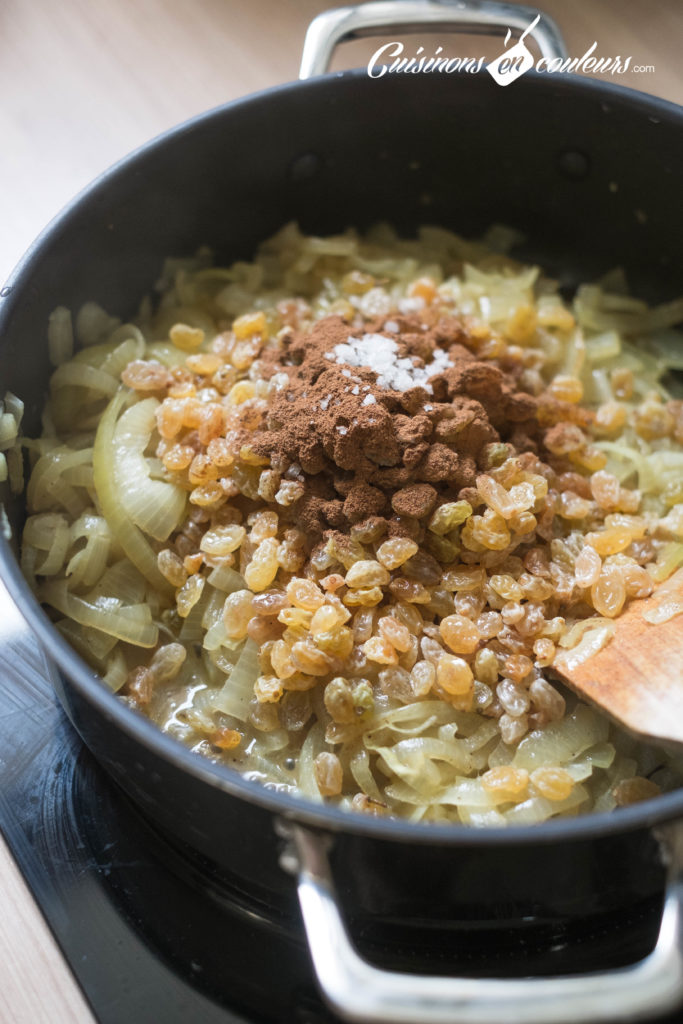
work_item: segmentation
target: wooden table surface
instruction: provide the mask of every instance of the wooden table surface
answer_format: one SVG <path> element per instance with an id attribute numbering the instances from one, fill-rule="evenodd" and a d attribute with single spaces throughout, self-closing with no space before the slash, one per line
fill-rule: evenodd
<path id="1" fill-rule="evenodd" d="M 0 138 L 2 142 L 0 174 L 0 283 L 37 233 L 71 196 L 118 158 L 161 131 L 201 111 L 247 93 L 296 78 L 305 26 L 317 12 L 337 4 L 310 0 L 86 0 L 5 0 L 0 5 Z M 563 28 L 571 56 L 580 56 L 597 39 L 599 54 L 633 55 L 634 65 L 654 65 L 656 71 L 618 76 L 619 83 L 683 103 L 681 56 L 683 49 L 683 2 L 675 0 L 544 0 L 543 6 Z M 338 52 L 335 67 L 365 64 L 378 42 L 365 40 L 348 44 Z M 446 51 L 455 54 L 485 52 L 482 39 L 440 37 Z M 494 41 L 492 55 L 500 51 L 500 40 Z M 418 44 L 413 38 L 409 52 Z"/>
<path id="2" fill-rule="evenodd" d="M 306 0 L 59 0 L 4 0 L 0 5 L 0 284 L 37 233 L 71 197 L 111 163 L 156 134 L 201 111 L 250 92 L 296 78 L 305 27 L 316 13 L 339 4 Z M 83 1024 L 93 1020 L 9 854 L 0 841 L 0 1024 Z M 543 10 L 554 16 L 564 33 L 571 56 L 580 56 L 597 39 L 598 54 L 632 56 L 634 66 L 654 66 L 654 71 L 631 71 L 618 78 L 619 83 L 683 104 L 683 1 L 667 0 L 542 0 Z M 406 41 L 409 54 L 421 42 L 429 54 L 438 41 L 448 54 L 497 54 L 501 48 L 499 39 L 489 47 L 480 39 L 420 36 Z M 379 43 L 365 40 L 347 44 L 336 54 L 334 68 L 363 65 Z"/>

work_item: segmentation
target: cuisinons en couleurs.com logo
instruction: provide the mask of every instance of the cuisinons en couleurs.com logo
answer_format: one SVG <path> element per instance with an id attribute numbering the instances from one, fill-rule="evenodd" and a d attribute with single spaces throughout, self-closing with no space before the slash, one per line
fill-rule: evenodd
<path id="1" fill-rule="evenodd" d="M 495 60 L 484 67 L 499 85 L 506 86 L 512 83 L 533 67 L 535 63 L 534 57 L 526 45 L 525 38 L 537 26 L 541 16 L 537 15 L 520 37 L 517 43 L 508 51 L 507 49 Z M 504 46 L 507 48 L 511 37 L 511 30 L 508 28 Z"/>
<path id="2" fill-rule="evenodd" d="M 530 70 L 547 74 L 563 73 L 622 74 L 628 71 L 637 72 L 655 72 L 654 65 L 634 65 L 632 56 L 596 56 L 598 44 L 595 40 L 581 57 L 545 56 L 536 59 L 525 41 L 539 23 L 541 15 L 537 15 L 522 33 L 515 45 L 509 46 L 513 32 L 508 28 L 502 53 L 492 62 L 487 63 L 485 57 L 448 56 L 439 45 L 431 56 L 426 55 L 424 46 L 419 46 L 413 56 L 406 55 L 403 43 L 396 41 L 383 44 L 372 56 L 367 67 L 368 77 L 379 78 L 391 73 L 415 74 L 442 73 L 449 74 L 457 72 L 473 74 L 485 69 L 497 84 L 505 87 L 513 83 Z"/>

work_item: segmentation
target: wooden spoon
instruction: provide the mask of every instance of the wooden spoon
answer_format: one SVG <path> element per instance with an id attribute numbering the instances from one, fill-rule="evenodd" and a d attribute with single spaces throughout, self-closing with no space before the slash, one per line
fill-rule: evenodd
<path id="1" fill-rule="evenodd" d="M 683 612 L 659 624 L 651 624 L 643 617 L 645 612 L 657 608 L 665 601 L 683 602 L 683 567 L 657 588 L 651 597 L 633 602 L 615 621 L 615 632 L 610 642 L 600 651 L 576 666 L 553 665 L 553 671 L 582 697 L 588 699 L 639 736 L 650 740 L 683 742 Z"/>

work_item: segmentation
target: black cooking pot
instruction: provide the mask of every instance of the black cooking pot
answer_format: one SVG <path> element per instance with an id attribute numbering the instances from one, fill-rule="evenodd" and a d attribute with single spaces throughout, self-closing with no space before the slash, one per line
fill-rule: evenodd
<path id="1" fill-rule="evenodd" d="M 652 301 L 679 294 L 683 277 L 681 174 L 683 163 L 683 110 L 668 103 L 595 81 L 530 72 L 506 89 L 485 72 L 460 75 L 387 75 L 374 81 L 363 71 L 323 76 L 246 98 L 194 119 L 142 148 L 99 179 L 40 237 L 0 294 L 0 380 L 26 402 L 24 433 L 37 436 L 50 373 L 46 336 L 47 317 L 57 304 L 75 308 L 91 298 L 122 317 L 133 313 L 168 255 L 187 255 L 207 243 L 223 262 L 251 256 L 258 243 L 291 219 L 318 235 L 386 219 L 405 232 L 426 221 L 475 235 L 496 221 L 519 229 L 528 240 L 521 252 L 571 285 L 622 264 L 636 293 Z M 293 912 L 295 887 L 283 866 L 297 874 L 299 898 L 321 987 L 339 1014 L 350 1019 L 433 1022 L 621 1020 L 658 1012 L 676 1002 L 683 991 L 683 965 L 679 951 L 678 820 L 683 818 L 683 791 L 616 812 L 525 828 L 477 831 L 455 826 L 424 826 L 364 817 L 274 792 L 193 754 L 115 698 L 51 625 L 22 577 L 16 558 L 24 517 L 24 498 L 3 496 L 13 535 L 0 543 L 0 566 L 7 589 L 56 664 L 55 687 L 74 724 L 94 754 L 151 819 L 209 861 L 234 885 L 285 917 Z M 548 922 L 570 925 L 577 918 L 606 922 L 623 907 L 665 909 L 657 950 L 635 967 L 575 978 L 480 981 L 391 973 L 367 965 L 351 949 L 330 884 L 332 871 L 350 921 L 367 929 L 386 922 L 463 939 L 485 928 L 514 927 L 521 938 Z M 401 0 L 323 16 L 308 39 L 307 68 L 325 61 L 336 38 L 383 21 L 429 20 L 432 28 L 459 19 L 471 27 L 527 26 L 536 12 L 517 7 Z M 546 55 L 563 52 L 551 25 L 543 19 L 534 30 Z"/>

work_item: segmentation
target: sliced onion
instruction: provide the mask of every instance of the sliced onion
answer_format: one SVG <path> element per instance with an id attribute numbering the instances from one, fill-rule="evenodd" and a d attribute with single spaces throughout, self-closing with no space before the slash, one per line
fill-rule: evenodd
<path id="1" fill-rule="evenodd" d="M 143 358 L 145 351 L 145 340 L 139 328 L 130 324 L 124 324 L 113 333 L 112 340 L 117 341 L 121 339 L 103 361 L 100 370 L 112 376 L 117 382 L 122 372 L 131 361 Z"/>
<path id="2" fill-rule="evenodd" d="M 99 630 L 104 633 L 138 646 L 151 647 L 155 646 L 158 640 L 158 628 L 152 621 L 150 609 L 147 605 L 123 606 L 118 599 L 100 599 L 99 604 L 93 604 L 69 592 L 65 581 L 47 582 L 40 588 L 40 596 L 47 603 L 84 626 Z"/>
<path id="3" fill-rule="evenodd" d="M 12 494 L 19 494 L 23 492 L 24 488 L 24 471 L 23 454 L 20 446 L 16 445 L 7 451 L 6 455 L 10 487 Z"/>
<path id="4" fill-rule="evenodd" d="M 375 779 L 370 768 L 370 760 L 368 752 L 362 744 L 357 743 L 349 758 L 349 768 L 360 791 L 372 798 L 381 802 L 383 798 Z"/>
<path id="5" fill-rule="evenodd" d="M 18 425 L 21 423 L 23 416 L 25 405 L 23 401 L 11 392 L 7 391 L 4 398 L 4 405 L 5 411 L 13 415 Z"/>
<path id="6" fill-rule="evenodd" d="M 324 730 L 321 722 L 316 722 L 309 730 L 302 747 L 298 763 L 297 787 L 300 793 L 313 800 L 322 801 L 322 797 L 317 782 L 314 769 L 314 762 L 317 755 L 324 750 Z"/>
<path id="7" fill-rule="evenodd" d="M 42 513 L 28 518 L 24 527 L 23 540 L 24 544 L 35 548 L 40 551 L 47 552 L 41 564 L 35 564 L 35 573 L 39 575 L 54 575 L 59 572 L 63 565 L 70 543 L 70 536 L 68 523 L 66 517 L 57 513 Z"/>
<path id="8" fill-rule="evenodd" d="M 15 417 L 10 412 L 4 412 L 0 414 L 0 449 L 5 450 L 15 444 L 17 439 L 18 425 Z"/>
<path id="9" fill-rule="evenodd" d="M 578 704 L 575 709 L 560 722 L 550 724 L 542 730 L 535 730 L 528 734 L 519 744 L 511 763 L 515 767 L 532 771 L 536 768 L 551 765 L 563 765 L 572 760 L 589 748 L 606 741 L 609 730 L 609 722 L 586 705 Z"/>
<path id="10" fill-rule="evenodd" d="M 70 310 L 60 305 L 50 314 L 48 322 L 48 353 L 51 364 L 56 367 L 72 359 L 74 343 L 73 328 Z"/>
<path id="11" fill-rule="evenodd" d="M 419 701 L 380 713 L 373 718 L 371 727 L 365 733 L 370 743 L 381 730 L 390 729 L 400 735 L 409 736 L 417 735 L 434 725 L 453 721 L 454 709 L 444 701 L 432 700 L 430 701 Z"/>
<path id="12" fill-rule="evenodd" d="M 211 652 L 220 649 L 228 639 L 224 622 L 222 617 L 206 630 L 202 643 L 203 648 L 207 651 Z"/>
<path id="13" fill-rule="evenodd" d="M 241 721 L 246 723 L 249 713 L 249 705 L 253 695 L 254 684 L 259 674 L 258 647 L 251 639 L 247 639 L 238 660 L 220 692 L 214 702 L 216 709 L 234 717 Z"/>
<path id="14" fill-rule="evenodd" d="M 206 580 L 210 585 L 226 594 L 245 588 L 246 584 L 243 576 L 232 568 L 220 566 L 213 569 Z"/>
<path id="15" fill-rule="evenodd" d="M 72 646 L 89 662 L 95 661 L 96 665 L 102 670 L 104 670 L 107 657 L 119 642 L 117 638 L 94 629 L 86 627 L 68 618 L 57 623 L 57 628 Z"/>
<path id="16" fill-rule="evenodd" d="M 609 643 L 615 632 L 615 622 L 605 622 L 587 630 L 578 644 L 570 650 L 563 651 L 556 655 L 553 664 L 559 672 L 571 673 L 576 667 L 586 661 L 601 650 Z"/>
<path id="17" fill-rule="evenodd" d="M 670 577 L 679 566 L 683 565 L 683 543 L 675 542 L 669 542 L 664 545 L 657 555 L 656 562 L 653 567 L 648 567 L 648 571 L 656 583 L 662 582 Z"/>
<path id="18" fill-rule="evenodd" d="M 651 624 L 660 624 L 668 621 L 683 612 L 683 602 L 672 599 L 662 601 L 655 607 L 646 610 L 643 614 L 643 619 Z"/>
<path id="19" fill-rule="evenodd" d="M 173 483 L 150 479 L 150 469 L 144 454 L 156 425 L 155 412 L 159 404 L 156 399 L 149 398 L 134 404 L 123 413 L 117 423 L 114 432 L 114 449 L 112 454 L 119 501 L 132 523 L 157 540 L 164 541 L 179 525 L 183 518 L 187 501 L 186 493 Z"/>
<path id="20" fill-rule="evenodd" d="M 103 342 L 120 324 L 120 319 L 111 316 L 97 303 L 93 301 L 88 301 L 81 307 L 76 317 L 76 335 L 81 345 L 88 346 Z"/>
<path id="21" fill-rule="evenodd" d="M 572 762 L 564 765 L 564 769 L 576 781 L 583 781 L 591 776 L 594 768 L 608 769 L 612 764 L 616 755 L 616 748 L 610 743 L 602 743 L 594 746 Z"/>
<path id="22" fill-rule="evenodd" d="M 105 569 L 110 549 L 111 535 L 105 518 L 86 512 L 70 528 L 70 545 L 74 545 L 78 540 L 86 538 L 86 545 L 72 556 L 66 568 L 66 573 L 72 589 L 80 585 L 92 587 L 102 575 Z"/>
<path id="23" fill-rule="evenodd" d="M 607 468 L 622 482 L 628 478 L 635 470 L 638 478 L 638 487 L 644 494 L 658 489 L 658 480 L 650 464 L 650 456 L 645 456 L 634 448 L 624 443 L 604 441 L 597 441 L 592 444 L 596 449 L 605 453 L 610 459 L 610 463 Z"/>
<path id="24" fill-rule="evenodd" d="M 74 519 L 83 511 L 85 502 L 83 496 L 79 494 L 75 487 L 65 482 L 62 475 L 66 469 L 91 462 L 93 457 L 93 450 L 85 448 L 77 451 L 61 445 L 51 449 L 39 458 L 30 477 L 27 490 L 27 505 L 36 511 L 41 511 L 63 506 Z"/>
<path id="25" fill-rule="evenodd" d="M 494 808 L 483 810 L 462 806 L 458 808 L 460 821 L 464 824 L 476 828 L 490 828 L 494 827 L 501 828 L 507 825 L 506 817 Z"/>
<path id="26" fill-rule="evenodd" d="M 113 692 L 118 692 L 126 682 L 128 672 L 124 656 L 121 650 L 115 650 L 108 661 L 106 671 L 102 677 L 104 681 Z"/>
<path id="27" fill-rule="evenodd" d="M 565 800 L 553 801 L 540 796 L 531 797 L 527 800 L 515 805 L 503 813 L 508 824 L 521 825 L 528 825 L 541 822 L 576 809 L 581 804 L 588 800 L 588 792 L 580 783 L 572 787 L 572 791 Z"/>
<path id="28" fill-rule="evenodd" d="M 619 355 L 621 351 L 621 340 L 616 331 L 607 331 L 587 339 L 586 342 L 586 352 L 587 358 L 590 363 L 597 363 L 605 361 Z"/>
<path id="29" fill-rule="evenodd" d="M 380 756 L 390 774 L 410 783 L 413 787 L 427 795 L 441 785 L 441 775 L 435 760 L 444 761 L 464 773 L 468 773 L 472 768 L 469 752 L 463 750 L 456 740 L 451 744 L 419 737 L 399 741 L 391 747 L 385 746 L 375 748 L 375 752 Z"/>
<path id="30" fill-rule="evenodd" d="M 67 387 L 80 387 L 89 389 L 99 394 L 112 396 L 117 388 L 117 381 L 109 374 L 91 365 L 80 362 L 71 361 L 57 367 L 51 379 L 50 385 L 52 391 Z"/>
<path id="31" fill-rule="evenodd" d="M 109 566 L 93 588 L 87 595 L 87 599 L 94 602 L 101 598 L 112 595 L 126 605 L 133 605 L 142 603 L 145 597 L 145 579 L 128 559 L 123 558 Z"/>
<path id="32" fill-rule="evenodd" d="M 169 584 L 158 569 L 156 554 L 140 529 L 132 523 L 119 499 L 113 465 L 114 430 L 118 414 L 126 400 L 126 392 L 120 391 L 112 399 L 102 416 L 96 435 L 93 459 L 95 489 L 103 516 L 107 521 L 114 536 L 129 559 L 156 589 L 167 595 L 170 590 Z"/>
<path id="33" fill-rule="evenodd" d="M 498 792 L 488 792 L 479 779 L 458 777 L 454 784 L 450 786 L 436 798 L 438 803 L 471 808 L 490 808 L 502 804 L 511 802 L 509 794 Z"/>
<path id="34" fill-rule="evenodd" d="M 683 370 L 683 330 L 664 329 L 649 336 L 647 340 L 650 347 L 656 356 L 670 369 Z"/>
<path id="35" fill-rule="evenodd" d="M 207 584 L 204 590 L 206 597 L 203 607 L 203 612 L 201 622 L 202 629 L 206 631 L 218 622 L 223 620 L 223 610 L 225 602 L 225 596 L 222 592 L 214 590 L 211 586 Z"/>
<path id="36" fill-rule="evenodd" d="M 574 623 L 571 627 L 559 640 L 559 646 L 563 648 L 574 648 L 584 636 L 586 632 L 604 625 L 614 625 L 613 621 L 600 616 L 595 615 L 581 620 Z"/>
<path id="37" fill-rule="evenodd" d="M 209 597 L 210 591 L 204 582 L 200 582 L 201 589 L 195 602 L 190 609 L 188 613 L 184 616 L 182 626 L 178 638 L 185 643 L 201 643 L 204 635 L 204 628 L 201 624 Z M 199 577 L 201 581 L 205 578 Z"/>

